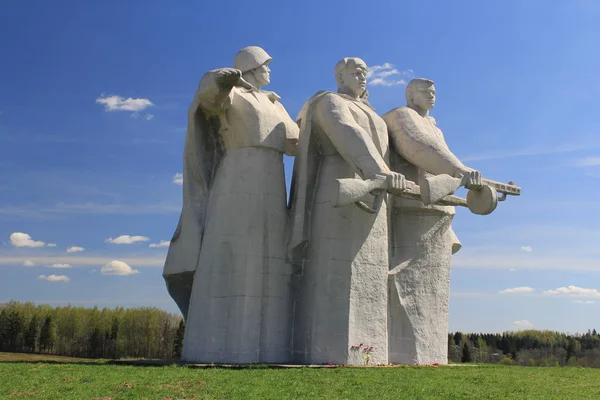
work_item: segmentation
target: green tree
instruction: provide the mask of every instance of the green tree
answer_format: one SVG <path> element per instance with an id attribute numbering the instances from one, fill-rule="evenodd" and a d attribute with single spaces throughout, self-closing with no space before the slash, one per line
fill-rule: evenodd
<path id="1" fill-rule="evenodd" d="M 183 344 L 185 329 L 185 324 L 183 319 L 181 319 L 173 341 L 173 358 L 178 359 L 180 359 L 182 355 Z"/>
<path id="2" fill-rule="evenodd" d="M 39 346 L 40 352 L 52 352 L 55 344 L 56 338 L 56 333 L 51 315 L 47 315 L 43 323 L 42 328 L 40 332 Z"/>
<path id="3" fill-rule="evenodd" d="M 38 338 L 39 329 L 37 316 L 38 315 L 34 314 L 30 321 L 29 325 L 25 333 L 24 338 L 24 344 L 27 351 L 31 352 L 35 352 Z"/>
<path id="4" fill-rule="evenodd" d="M 89 344 L 89 351 L 88 353 L 90 357 L 97 358 L 103 357 L 103 337 L 104 337 L 102 333 L 98 327 L 95 327 L 90 337 Z"/>
<path id="5" fill-rule="evenodd" d="M 461 362 L 465 363 L 472 362 L 472 359 L 470 349 L 467 341 L 465 341 L 463 346 L 462 353 Z"/>
<path id="6" fill-rule="evenodd" d="M 10 351 L 17 351 L 21 350 L 20 341 L 23 335 L 23 318 L 18 307 L 14 307 L 8 311 L 6 321 L 6 328 L 4 328 L 5 337 L 5 341 L 7 345 L 7 349 Z"/>

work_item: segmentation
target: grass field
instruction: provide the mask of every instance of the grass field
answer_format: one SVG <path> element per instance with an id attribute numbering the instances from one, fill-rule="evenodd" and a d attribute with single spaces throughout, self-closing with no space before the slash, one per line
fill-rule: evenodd
<path id="1" fill-rule="evenodd" d="M 77 363 L 83 359 L 71 360 L 59 357 L 43 360 L 29 356 L 18 362 L 18 356 L 0 353 L 0 398 L 15 399 L 182 399 L 432 399 L 440 400 L 465 399 L 600 399 L 600 370 L 571 367 L 559 368 L 490 366 L 466 367 L 401 367 L 379 368 L 271 369 L 262 368 L 244 369 L 198 369 L 175 366 L 152 367 L 111 365 L 101 362 Z"/>

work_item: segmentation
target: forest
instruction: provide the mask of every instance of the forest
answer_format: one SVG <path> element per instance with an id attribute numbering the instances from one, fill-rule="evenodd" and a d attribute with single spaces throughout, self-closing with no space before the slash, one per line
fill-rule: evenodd
<path id="1" fill-rule="evenodd" d="M 569 366 L 600 367 L 600 336 L 594 328 L 583 334 L 568 334 L 546 330 L 532 330 L 510 331 L 499 334 L 469 333 L 456 332 L 448 334 L 448 358 L 450 362 L 481 363 L 500 363 L 508 365 L 535 366 Z"/>
<path id="2" fill-rule="evenodd" d="M 86 358 L 139 358 L 172 359 L 180 358 L 183 341 L 184 329 L 183 319 L 179 316 L 159 309 L 146 307 L 104 309 L 66 306 L 67 307 L 53 307 L 46 305 L 35 305 L 30 302 L 22 303 L 11 302 L 0 306 L 0 351 L 7 352 L 41 353 Z"/>
<path id="3" fill-rule="evenodd" d="M 182 317 L 154 307 L 116 308 L 52 307 L 48 305 L 36 305 L 30 302 L 10 302 L 0 306 L 0 351 L 9 352 L 43 353 L 47 354 L 89 358 L 111 358 L 180 359 L 185 328 Z M 579 366 L 600 368 L 600 334 L 593 328 L 582 334 L 568 334 L 550 331 L 526 330 L 491 334 L 454 332 L 448 334 L 448 361 L 456 363 L 499 363 L 507 365 L 538 366 Z"/>

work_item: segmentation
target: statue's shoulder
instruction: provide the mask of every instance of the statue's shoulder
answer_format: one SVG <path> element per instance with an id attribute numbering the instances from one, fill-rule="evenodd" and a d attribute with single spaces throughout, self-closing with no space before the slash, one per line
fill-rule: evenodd
<path id="1" fill-rule="evenodd" d="M 340 101 L 338 98 L 339 97 L 336 93 L 327 91 L 319 91 L 312 96 L 305 104 L 304 108 L 320 109 L 324 108 L 328 105 L 334 104 Z"/>
<path id="2" fill-rule="evenodd" d="M 417 112 L 412 109 L 408 107 L 404 106 L 405 107 L 399 107 L 391 110 L 382 116 L 382 118 L 387 125 L 389 130 L 394 130 L 403 129 L 407 124 L 410 125 L 414 124 L 419 116 Z"/>
<path id="3" fill-rule="evenodd" d="M 418 113 L 414 110 L 406 106 L 402 106 L 404 107 L 399 107 L 391 110 L 385 114 L 383 116 L 384 119 L 393 117 L 410 118 L 414 118 L 418 116 Z"/>

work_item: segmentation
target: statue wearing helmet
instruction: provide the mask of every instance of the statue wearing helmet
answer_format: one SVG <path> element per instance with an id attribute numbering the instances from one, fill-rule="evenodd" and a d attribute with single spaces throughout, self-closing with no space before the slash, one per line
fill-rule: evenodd
<path id="1" fill-rule="evenodd" d="M 187 320 L 183 354 L 183 360 L 207 363 L 279 363 L 289 361 L 292 307 L 290 300 L 291 267 L 285 261 L 285 238 L 287 215 L 283 154 L 294 155 L 299 129 L 282 105 L 275 93 L 261 90 L 270 80 L 270 57 L 261 47 L 251 46 L 240 50 L 234 59 L 234 67 L 209 71 L 202 78 L 189 110 L 184 157 L 183 184 L 183 207 L 180 220 L 170 245 L 163 273 L 169 292 Z"/>

